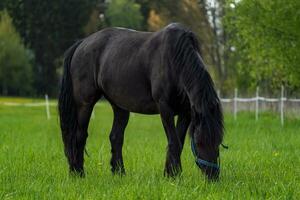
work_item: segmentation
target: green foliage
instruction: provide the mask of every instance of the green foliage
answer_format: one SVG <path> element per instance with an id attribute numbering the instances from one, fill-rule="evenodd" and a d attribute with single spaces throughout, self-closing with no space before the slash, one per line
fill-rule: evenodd
<path id="1" fill-rule="evenodd" d="M 225 19 L 226 30 L 230 32 L 230 42 L 236 49 L 231 56 L 236 66 L 237 80 L 239 86 L 246 88 L 258 85 L 272 90 L 277 89 L 283 84 L 293 89 L 300 88 L 300 69 L 299 65 L 300 61 L 300 0 L 294 0 L 285 1 L 279 0 L 245 0 L 237 2 L 230 0 L 227 3 L 227 15 Z"/>
<path id="2" fill-rule="evenodd" d="M 168 199 L 175 200 L 179 199 L 194 200 L 217 199 L 300 199 L 300 175 L 299 171 L 300 161 L 299 157 L 300 151 L 300 119 L 287 119 L 285 127 L 281 127 L 279 116 L 272 114 L 262 113 L 256 123 L 254 114 L 244 113 L 239 113 L 237 121 L 233 120 L 232 115 L 225 115 L 226 128 L 225 143 L 229 145 L 228 151 L 221 148 L 221 180 L 216 183 L 206 181 L 194 161 L 187 136 L 181 158 L 183 170 L 182 176 L 175 179 L 167 178 L 163 176 L 167 140 L 159 116 L 132 115 L 126 130 L 123 151 L 124 160 L 127 174 L 121 177 L 111 175 L 109 163 L 111 155 L 109 137 L 113 115 L 112 111 L 108 103 L 101 102 L 95 109 L 95 119 L 91 119 L 86 149 L 90 156 L 85 156 L 86 177 L 82 179 L 69 176 L 67 162 L 64 153 L 56 112 L 56 107 L 51 107 L 52 120 L 47 120 L 44 107 L 20 107 L 16 108 L 0 106 L 0 137 L 0 199 L 112 199 L 116 200 L 137 199 Z"/>
<path id="3" fill-rule="evenodd" d="M 124 27 L 129 28 L 136 29 L 140 29 L 142 28 L 143 16 L 140 10 L 140 5 L 134 2 L 134 0 L 112 0 L 108 7 L 108 8 L 105 13 L 108 18 L 108 19 L 110 26 Z"/>
<path id="4" fill-rule="evenodd" d="M 0 12 L 0 92 L 4 95 L 27 95 L 32 93 L 32 67 L 31 62 L 33 58 L 32 54 L 29 50 L 25 48 L 19 35 L 12 24 L 12 20 L 9 16 L 6 11 L 2 11 L 4 12 Z"/>
<path id="5" fill-rule="evenodd" d="M 52 96 L 57 95 L 59 79 L 58 81 L 57 70 L 58 66 L 56 66 L 57 60 L 62 57 L 65 50 L 78 39 L 84 37 L 84 28 L 88 21 L 89 20 L 92 9 L 96 2 L 96 0 L 53 0 L 49 1 L 41 0 L 9 0 L 5 2 L 5 7 L 13 18 L 13 21 L 17 29 L 27 46 L 32 49 L 35 55 L 34 76 L 34 86 L 39 94 L 43 94 L 47 93 Z"/>

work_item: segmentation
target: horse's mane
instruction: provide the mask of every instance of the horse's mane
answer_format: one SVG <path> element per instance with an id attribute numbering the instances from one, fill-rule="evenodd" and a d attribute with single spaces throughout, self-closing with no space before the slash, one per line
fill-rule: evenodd
<path id="1" fill-rule="evenodd" d="M 214 88 L 214 84 L 200 56 L 199 46 L 198 41 L 194 33 L 188 30 L 182 28 L 178 32 L 178 38 L 174 46 L 171 57 L 172 63 L 176 68 L 176 72 L 181 75 L 179 79 L 185 91 L 189 97 L 190 101 L 194 100 L 191 102 L 192 122 L 190 129 L 191 137 L 196 128 L 200 128 L 200 131 L 196 131 L 198 135 L 194 135 L 194 139 L 199 140 L 205 144 L 213 146 L 220 145 L 222 141 L 224 132 L 222 108 L 219 98 Z M 196 124 L 200 126 L 192 126 Z"/>

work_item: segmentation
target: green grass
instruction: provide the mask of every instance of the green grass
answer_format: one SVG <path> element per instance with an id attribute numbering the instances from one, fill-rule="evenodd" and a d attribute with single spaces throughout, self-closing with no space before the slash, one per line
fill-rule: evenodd
<path id="1" fill-rule="evenodd" d="M 279 116 L 268 113 L 263 114 L 258 122 L 255 122 L 253 113 L 238 113 L 238 119 L 235 123 L 230 113 L 225 116 L 226 135 L 224 143 L 230 146 L 228 150 L 221 149 L 221 180 L 216 183 L 208 183 L 195 164 L 187 139 L 182 157 L 183 171 L 182 176 L 174 180 L 163 177 L 163 169 L 165 160 L 166 140 L 160 120 L 158 116 L 132 115 L 125 134 L 125 141 L 123 149 L 124 159 L 127 175 L 123 177 L 113 176 L 110 171 L 110 147 L 108 137 L 112 120 L 112 112 L 110 107 L 107 103 L 103 103 L 95 109 L 95 118 L 91 120 L 87 145 L 89 156 L 85 160 L 86 178 L 82 179 L 68 176 L 67 163 L 64 155 L 55 107 L 51 107 L 52 119 L 47 121 L 44 107 L 14 107 L 0 106 L 0 199 L 237 199 L 300 199 L 300 119 L 287 119 L 285 127 L 281 127 Z"/>

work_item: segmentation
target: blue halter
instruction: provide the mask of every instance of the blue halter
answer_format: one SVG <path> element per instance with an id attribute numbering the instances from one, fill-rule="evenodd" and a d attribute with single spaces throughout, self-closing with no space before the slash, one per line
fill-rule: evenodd
<path id="1" fill-rule="evenodd" d="M 204 166 L 213 168 L 217 170 L 218 170 L 220 169 L 219 165 L 215 163 L 209 162 L 198 157 L 197 156 L 194 143 L 193 139 L 191 137 L 191 147 L 193 154 L 195 157 L 195 161 L 197 165 L 197 166 L 201 167 L 199 166 Z"/>

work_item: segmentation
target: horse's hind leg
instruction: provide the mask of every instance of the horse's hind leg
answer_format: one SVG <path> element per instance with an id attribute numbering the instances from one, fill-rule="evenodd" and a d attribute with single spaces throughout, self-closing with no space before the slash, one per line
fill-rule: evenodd
<path id="1" fill-rule="evenodd" d="M 81 104 L 77 106 L 77 124 L 75 137 L 77 138 L 74 141 L 74 155 L 73 159 L 71 159 L 69 163 L 70 165 L 70 172 L 73 173 L 81 175 L 79 176 L 84 176 L 84 170 L 83 166 L 84 160 L 84 150 L 86 142 L 87 136 L 88 138 L 88 133 L 87 131 L 90 118 L 93 109 L 94 103 L 92 104 Z"/>
<path id="2" fill-rule="evenodd" d="M 110 165 L 111 163 L 111 169 L 113 173 L 115 173 L 124 174 L 125 172 L 124 163 L 123 165 L 122 149 L 124 138 L 124 132 L 128 122 L 129 116 L 129 112 L 118 107 L 114 105 L 112 105 L 114 114 L 114 118 L 111 133 L 110 132 L 111 151 L 112 155 Z"/>

